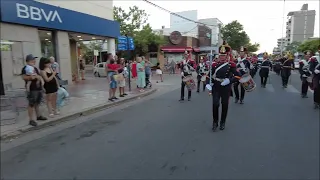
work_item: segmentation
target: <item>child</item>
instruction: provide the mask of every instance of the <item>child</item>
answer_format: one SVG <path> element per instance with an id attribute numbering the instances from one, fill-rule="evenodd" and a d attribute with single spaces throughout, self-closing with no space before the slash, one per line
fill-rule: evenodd
<path id="1" fill-rule="evenodd" d="M 110 64 L 107 65 L 108 72 L 108 76 L 110 81 L 110 96 L 108 100 L 113 101 L 119 99 L 115 97 L 115 95 L 117 87 L 117 82 L 115 78 L 115 74 L 116 76 L 118 72 L 118 67 L 114 60 L 112 60 L 111 59 Z"/>
<path id="2" fill-rule="evenodd" d="M 118 82 L 119 88 L 120 97 L 124 97 L 126 94 L 124 92 L 125 82 L 124 71 L 123 69 L 119 69 L 118 72 L 118 80 L 117 78 Z"/>
<path id="3" fill-rule="evenodd" d="M 26 74 L 26 75 L 31 76 L 36 76 L 37 81 L 36 83 L 39 88 L 41 85 L 42 89 L 45 89 L 43 88 L 44 84 L 44 80 L 36 73 L 35 68 L 31 65 L 27 64 L 25 68 Z M 32 81 L 27 81 L 26 86 L 27 92 L 30 92 L 30 86 Z"/>

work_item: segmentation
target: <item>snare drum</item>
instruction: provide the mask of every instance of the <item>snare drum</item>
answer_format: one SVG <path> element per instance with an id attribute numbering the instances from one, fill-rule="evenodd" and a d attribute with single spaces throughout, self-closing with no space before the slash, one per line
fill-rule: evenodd
<path id="1" fill-rule="evenodd" d="M 256 84 L 250 75 L 246 74 L 247 75 L 243 75 L 239 81 L 244 89 L 248 92 L 249 92 L 253 91 L 256 87 Z"/>
<path id="2" fill-rule="evenodd" d="M 306 77 L 308 78 L 306 79 L 308 83 L 312 83 L 313 76 L 308 76 L 310 77 Z"/>
<path id="3" fill-rule="evenodd" d="M 204 73 L 201 78 L 201 81 L 204 82 L 206 81 L 207 76 L 208 72 L 207 71 L 205 72 Z"/>
<path id="4" fill-rule="evenodd" d="M 194 80 L 193 79 L 191 75 L 187 76 L 183 78 L 183 82 L 184 82 L 188 90 L 192 90 L 195 89 L 196 85 Z"/>

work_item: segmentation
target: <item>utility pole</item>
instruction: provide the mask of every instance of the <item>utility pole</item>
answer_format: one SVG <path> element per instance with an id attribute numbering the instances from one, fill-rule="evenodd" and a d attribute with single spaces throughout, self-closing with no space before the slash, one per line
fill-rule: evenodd
<path id="1" fill-rule="evenodd" d="M 282 25 L 282 33 L 281 40 L 281 44 L 280 48 L 281 46 L 280 50 L 281 58 L 283 53 L 284 44 L 283 44 L 285 40 L 286 42 L 287 38 L 286 36 L 284 40 L 283 39 L 283 35 L 285 20 L 285 0 L 283 0 L 283 13 L 282 22 L 283 20 Z"/>
<path id="2" fill-rule="evenodd" d="M 127 66 L 128 70 L 128 74 L 129 78 L 127 79 L 129 79 L 128 84 L 129 92 L 131 92 L 131 73 L 130 58 L 131 56 L 129 46 L 129 41 L 127 33 L 125 36 L 126 36 L 127 42 L 127 51 L 129 59 L 128 62 L 128 68 Z"/>

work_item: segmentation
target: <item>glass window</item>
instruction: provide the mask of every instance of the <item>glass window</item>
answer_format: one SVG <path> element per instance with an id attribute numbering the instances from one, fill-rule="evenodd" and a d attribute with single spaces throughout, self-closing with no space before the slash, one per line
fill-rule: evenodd
<path id="1" fill-rule="evenodd" d="M 55 54 L 53 39 L 53 35 L 52 31 L 40 30 L 38 30 L 41 46 L 41 53 L 42 57 L 48 57 L 48 58 L 52 56 L 56 57 Z"/>

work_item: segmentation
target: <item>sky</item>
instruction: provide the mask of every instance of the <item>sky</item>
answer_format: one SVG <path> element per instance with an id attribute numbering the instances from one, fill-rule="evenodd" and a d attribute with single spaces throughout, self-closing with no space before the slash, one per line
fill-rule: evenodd
<path id="1" fill-rule="evenodd" d="M 314 37 L 319 37 L 319 7 L 320 5 L 318 0 L 310 0 L 302 1 L 286 0 L 285 3 L 281 0 L 259 1 L 227 1 L 229 0 L 221 1 L 210 0 L 204 1 L 182 1 L 160 0 L 149 0 L 153 3 L 173 12 L 178 12 L 190 10 L 198 10 L 198 19 L 211 18 L 218 18 L 224 25 L 234 20 L 239 21 L 244 27 L 244 29 L 250 37 L 252 43 L 259 43 L 260 47 L 259 51 L 266 51 L 270 53 L 277 44 L 277 39 L 282 37 L 282 31 L 285 37 L 285 25 L 282 29 L 283 21 L 283 9 L 285 9 L 285 23 L 286 21 L 286 15 L 291 11 L 296 11 L 300 10 L 303 4 L 308 3 L 309 5 L 309 10 L 316 10 L 315 31 Z M 123 1 L 119 0 L 114 0 L 114 6 L 120 6 L 125 9 L 127 9 L 131 6 L 135 5 L 144 10 L 149 14 L 148 22 L 152 27 L 154 29 L 160 29 L 163 25 L 168 28 L 170 25 L 170 14 L 140 0 Z"/>

